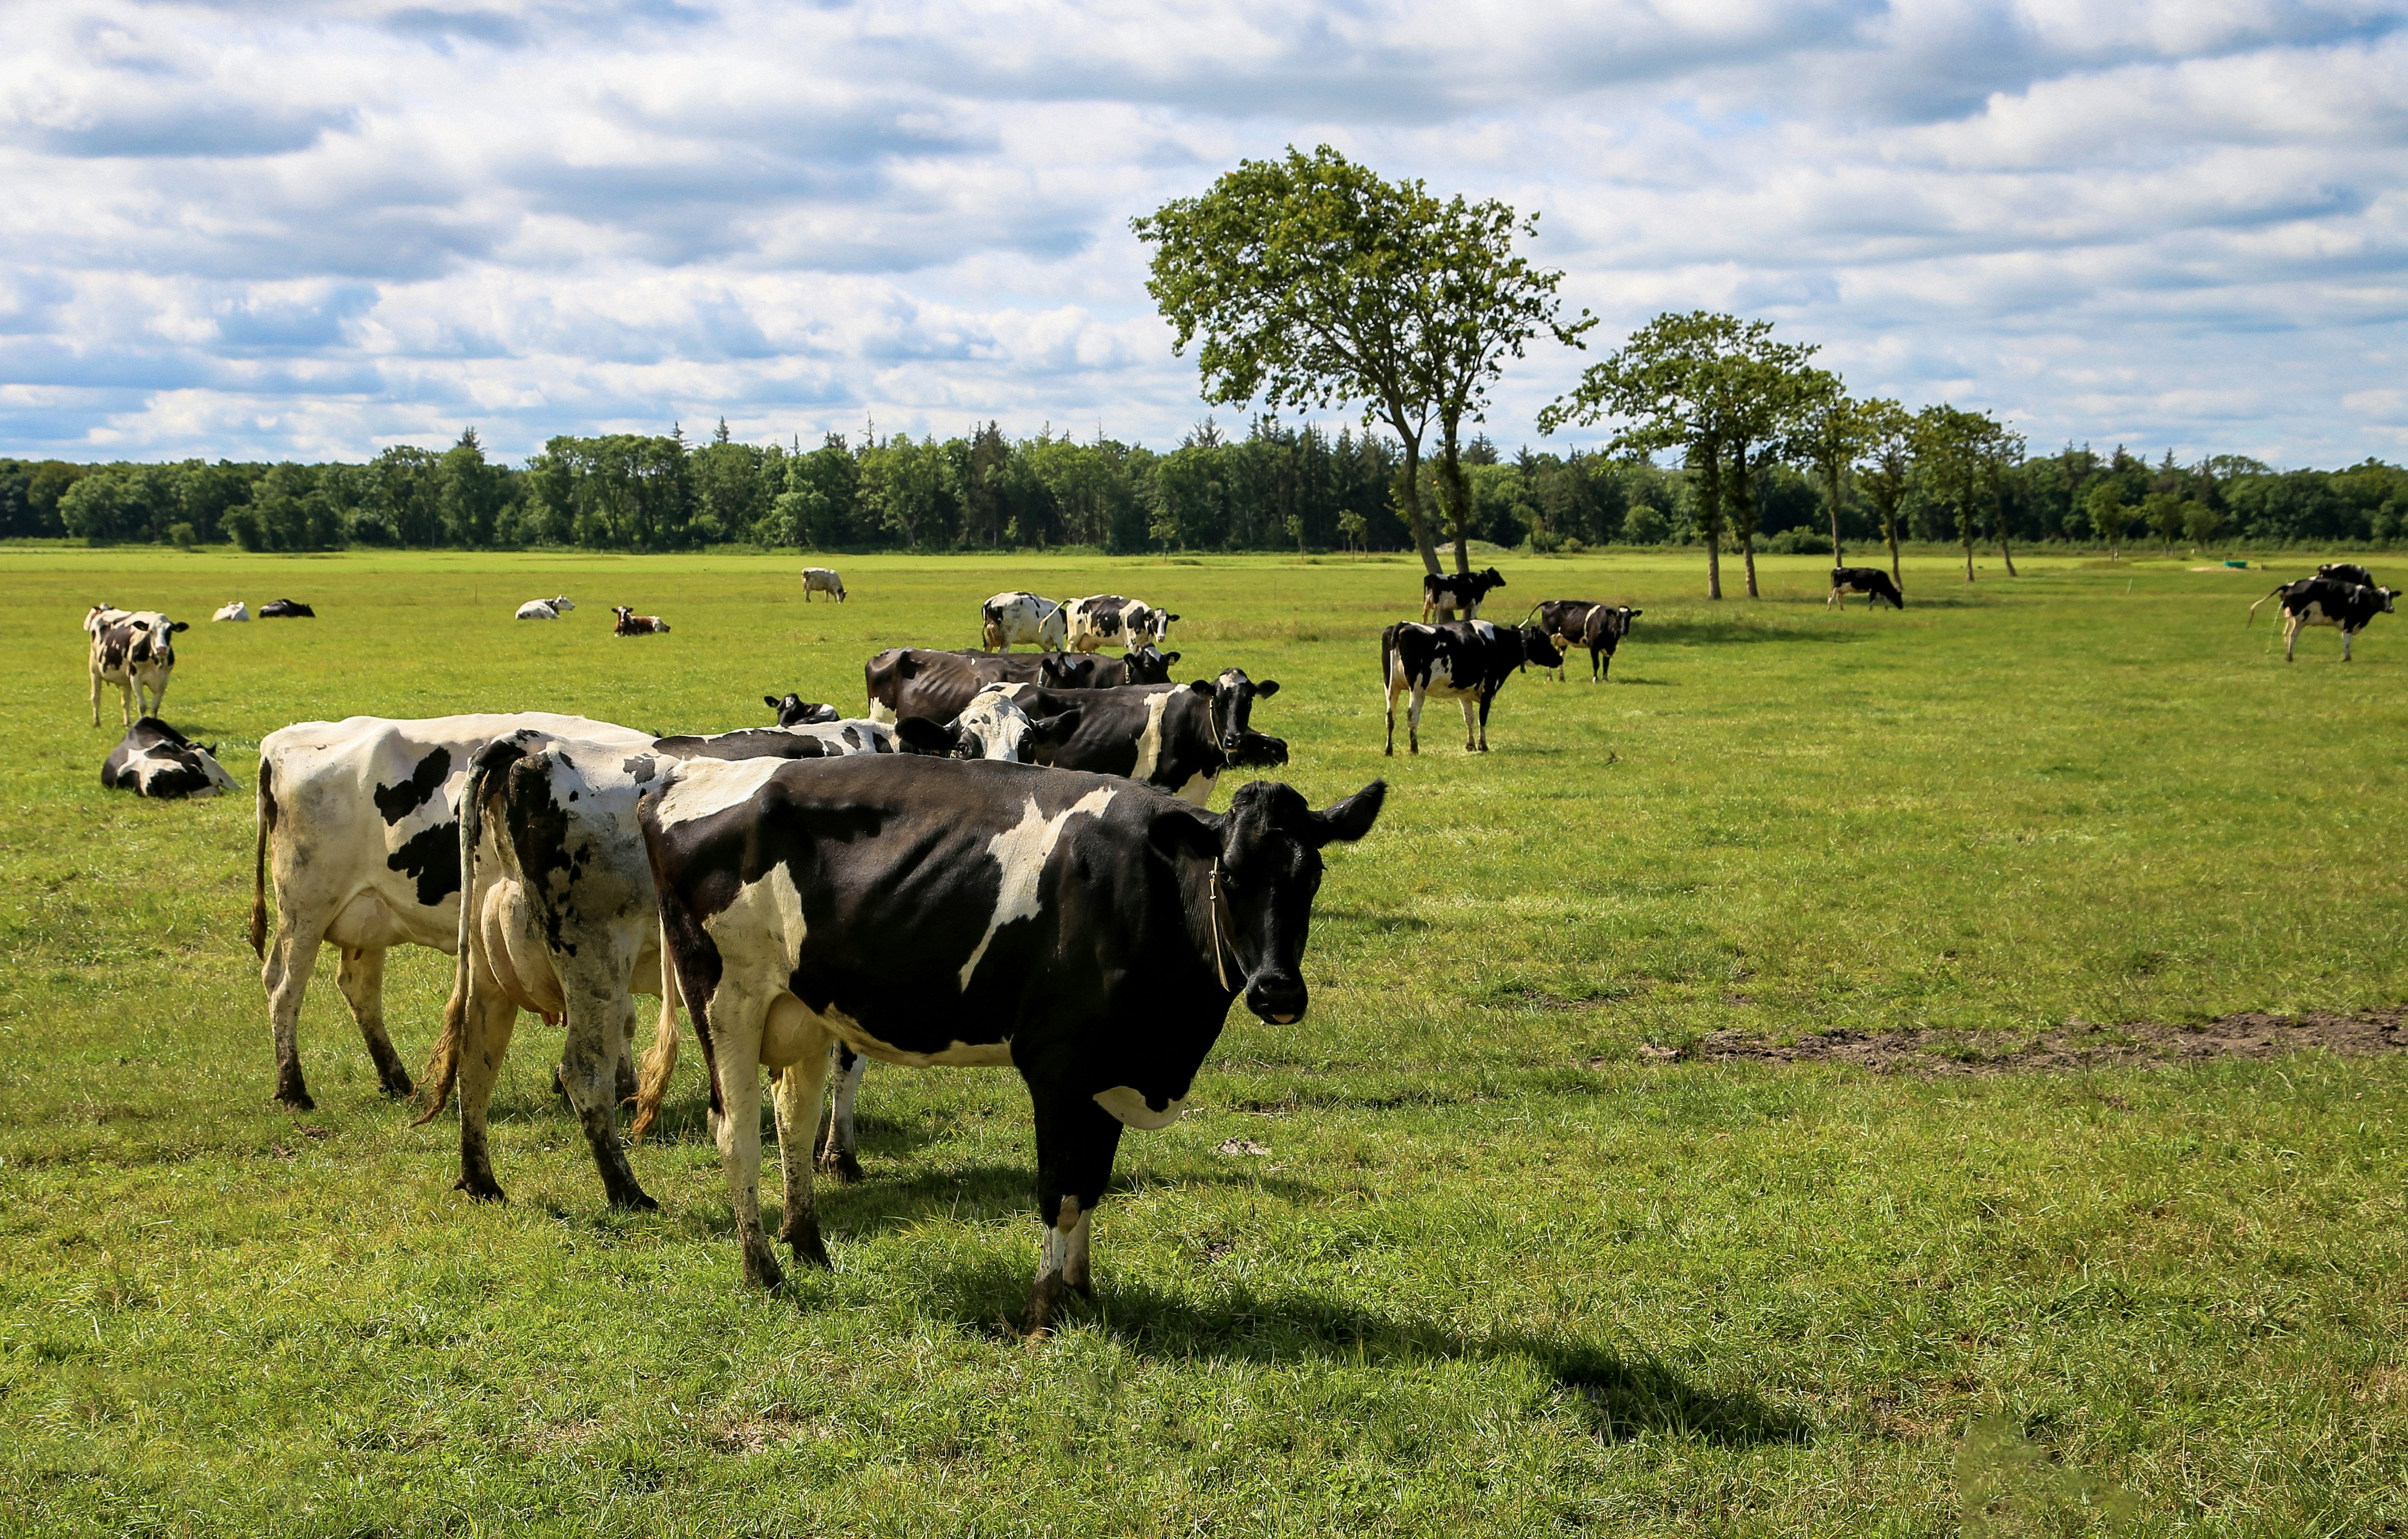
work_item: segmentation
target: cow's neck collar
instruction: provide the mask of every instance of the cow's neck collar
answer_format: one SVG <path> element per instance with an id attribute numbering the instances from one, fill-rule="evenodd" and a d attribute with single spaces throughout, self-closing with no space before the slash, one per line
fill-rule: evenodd
<path id="1" fill-rule="evenodd" d="M 1227 976 L 1225 958 L 1239 962 L 1241 983 L 1245 975 L 1245 961 L 1238 952 L 1232 936 L 1236 927 L 1234 912 L 1228 912 L 1228 902 L 1221 884 L 1221 861 L 1215 857 L 1208 872 L 1208 906 L 1217 982 L 1224 991 L 1232 992 Z"/>

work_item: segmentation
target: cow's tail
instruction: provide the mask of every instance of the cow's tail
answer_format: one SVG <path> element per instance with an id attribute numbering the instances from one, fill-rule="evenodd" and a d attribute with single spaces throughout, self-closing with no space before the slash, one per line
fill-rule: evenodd
<path id="1" fill-rule="evenodd" d="M 476 913 L 476 856 L 480 841 L 484 809 L 494 771 L 523 757 L 524 746 L 506 739 L 486 745 L 472 758 L 459 804 L 460 910 L 453 988 L 446 1005 L 441 1031 L 420 1077 L 424 1109 L 412 1126 L 424 1125 L 442 1112 L 456 1083 L 465 1031 L 473 961 L 472 951 L 480 933 Z"/>
<path id="2" fill-rule="evenodd" d="M 1383 698 L 1388 694 L 1394 665 L 1393 656 L 1396 626 L 1383 627 L 1381 640 L 1381 665 L 1380 683 Z"/>
<path id="3" fill-rule="evenodd" d="M 641 1141 L 656 1119 L 678 1059 L 680 1029 L 676 1011 L 680 986 L 676 956 L 670 946 L 666 915 L 659 922 L 661 1004 L 653 1044 L 642 1059 L 636 1100 L 636 1116 L 630 1129 L 631 1140 Z"/>
<path id="4" fill-rule="evenodd" d="M 2277 586 L 2250 606 L 2247 617 L 2244 622 L 2244 628 L 2248 628 L 2254 622 L 2254 618 L 2258 609 L 2269 599 L 2284 592 L 2290 584 L 2285 583 Z"/>
<path id="5" fill-rule="evenodd" d="M 265 891 L 265 846 L 277 816 L 272 785 L 272 758 L 264 755 L 260 762 L 255 807 L 254 889 L 249 922 L 249 938 L 256 956 L 263 960 L 266 928 Z"/>

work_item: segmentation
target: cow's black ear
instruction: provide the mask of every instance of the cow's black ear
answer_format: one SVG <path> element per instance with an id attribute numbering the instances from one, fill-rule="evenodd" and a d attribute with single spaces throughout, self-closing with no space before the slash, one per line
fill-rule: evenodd
<path id="1" fill-rule="evenodd" d="M 895 666 L 896 676 L 901 679 L 908 680 L 915 676 L 920 668 L 916 660 L 908 651 L 897 656 Z"/>
<path id="2" fill-rule="evenodd" d="M 1159 654 L 1163 663 L 1167 667 L 1179 661 L 1182 655 L 1180 652 L 1175 651 Z"/>
<path id="3" fill-rule="evenodd" d="M 1037 719 L 1032 722 L 1033 737 L 1036 745 L 1050 752 L 1067 742 L 1078 728 L 1082 710 L 1073 707 L 1052 716 Z"/>
<path id="4" fill-rule="evenodd" d="M 1179 809 L 1157 813 L 1148 829 L 1149 841 L 1168 856 L 1190 853 L 1208 859 L 1216 859 L 1224 853 L 1218 817 L 1199 810 Z"/>
<path id="5" fill-rule="evenodd" d="M 1191 692 L 1209 698 L 1215 694 L 1215 683 L 1211 681 L 1198 679 L 1191 682 L 1187 687 Z"/>
<path id="6" fill-rule="evenodd" d="M 1635 619 L 1643 615 L 1643 610 L 1636 609 L 1632 609 L 1628 611 L 1628 618 Z"/>
<path id="7" fill-rule="evenodd" d="M 1181 620 L 1182 616 L 1176 613 L 1167 613 L 1165 616 L 1165 624 L 1175 623 Z"/>
<path id="8" fill-rule="evenodd" d="M 764 695 L 764 704 L 774 710 L 781 709 L 781 701 L 777 698 Z"/>
<path id="9" fill-rule="evenodd" d="M 959 736 L 957 726 L 937 723 L 920 715 L 900 718 L 896 726 L 896 735 L 917 752 L 939 755 L 951 754 L 957 744 Z"/>
<path id="10" fill-rule="evenodd" d="M 1266 698 L 1278 693 L 1280 685 L 1276 680 L 1265 680 L 1254 685 L 1256 698 Z"/>
<path id="11" fill-rule="evenodd" d="M 170 628 L 171 632 L 182 632 L 191 628 L 188 622 L 176 622 L 171 625 Z"/>
<path id="12" fill-rule="evenodd" d="M 1311 814 L 1315 832 L 1312 841 L 1318 847 L 1332 841 L 1353 842 L 1359 840 L 1370 831 L 1383 804 L 1386 788 L 1384 780 L 1375 780 L 1361 791 L 1324 810 Z"/>

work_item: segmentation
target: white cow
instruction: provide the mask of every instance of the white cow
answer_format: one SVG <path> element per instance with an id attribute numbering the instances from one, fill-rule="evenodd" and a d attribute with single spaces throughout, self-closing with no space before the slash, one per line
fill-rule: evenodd
<path id="1" fill-rule="evenodd" d="M 1169 624 L 1179 619 L 1178 615 L 1118 595 L 1099 595 L 1070 600 L 1064 608 L 1068 620 L 1068 650 L 1089 654 L 1116 641 L 1132 654 L 1146 647 L 1161 648 Z"/>
<path id="2" fill-rule="evenodd" d="M 838 602 L 844 601 L 847 596 L 839 574 L 833 568 L 812 567 L 802 569 L 801 576 L 804 586 L 804 598 L 806 603 L 810 602 L 810 595 L 815 592 L 832 594 Z"/>
<path id="3" fill-rule="evenodd" d="M 982 603 L 982 649 L 1008 651 L 1014 644 L 1034 644 L 1043 651 L 1059 652 L 1066 650 L 1067 620 L 1062 605 L 1029 592 L 1018 591 L 996 594 Z"/>
<path id="4" fill-rule="evenodd" d="M 516 611 L 515 618 L 521 620 L 550 620 L 559 618 L 562 613 L 572 611 L 576 607 L 566 595 L 561 595 L 550 599 L 537 599 L 526 602 Z"/>
<path id="5" fill-rule="evenodd" d="M 211 617 L 213 622 L 229 622 L 249 623 L 252 618 L 244 601 L 238 599 L 216 611 Z"/>

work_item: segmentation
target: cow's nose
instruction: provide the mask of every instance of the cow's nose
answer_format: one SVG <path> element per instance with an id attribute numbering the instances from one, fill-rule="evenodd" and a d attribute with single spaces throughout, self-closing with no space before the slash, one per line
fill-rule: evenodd
<path id="1" fill-rule="evenodd" d="M 1264 977 L 1252 982 L 1247 990 L 1247 1005 L 1258 1017 L 1274 1024 L 1293 1024 L 1305 1014 L 1309 1001 L 1308 988 L 1299 978 Z"/>

